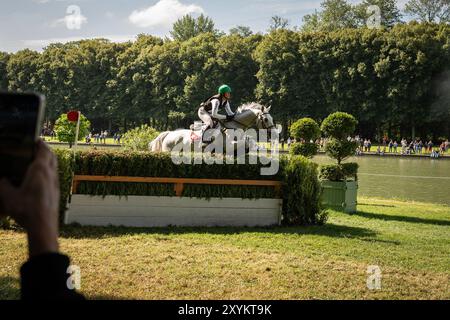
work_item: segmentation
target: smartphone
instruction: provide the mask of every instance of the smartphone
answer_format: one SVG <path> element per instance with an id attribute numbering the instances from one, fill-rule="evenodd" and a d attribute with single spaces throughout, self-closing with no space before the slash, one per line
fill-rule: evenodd
<path id="1" fill-rule="evenodd" d="M 0 92 L 0 178 L 7 178 L 14 186 L 20 186 L 28 169 L 34 158 L 36 145 L 40 135 L 45 104 L 45 100 L 42 95 L 35 93 L 4 93 Z"/>

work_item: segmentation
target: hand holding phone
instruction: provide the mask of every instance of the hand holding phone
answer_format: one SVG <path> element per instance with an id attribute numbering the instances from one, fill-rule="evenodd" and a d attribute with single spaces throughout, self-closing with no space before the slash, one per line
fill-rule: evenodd
<path id="1" fill-rule="evenodd" d="M 44 109 L 44 98 L 38 94 L 30 93 L 26 94 L 18 93 L 0 93 L 0 178 L 7 178 L 14 186 L 20 186 L 23 180 L 27 170 L 34 158 L 35 153 L 36 143 L 38 141 Z"/>

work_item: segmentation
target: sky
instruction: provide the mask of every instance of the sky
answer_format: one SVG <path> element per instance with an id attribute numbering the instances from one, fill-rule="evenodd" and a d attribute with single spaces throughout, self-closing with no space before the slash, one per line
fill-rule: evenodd
<path id="1" fill-rule="evenodd" d="M 289 19 L 292 25 L 301 25 L 302 16 L 320 9 L 321 0 L 169 0 L 0 0 L 0 51 L 14 52 L 27 48 L 40 51 L 50 43 L 72 41 L 89 38 L 106 38 L 116 42 L 132 40 L 139 34 L 144 33 L 163 37 L 168 36 L 172 25 L 176 20 L 186 14 L 198 15 L 203 13 L 213 19 L 218 29 L 226 31 L 238 25 L 249 26 L 255 32 L 263 32 L 267 30 L 272 16 L 277 15 Z M 402 8 L 407 0 L 398 0 L 398 7 Z M 349 3 L 357 3 L 361 0 L 350 0 Z"/>

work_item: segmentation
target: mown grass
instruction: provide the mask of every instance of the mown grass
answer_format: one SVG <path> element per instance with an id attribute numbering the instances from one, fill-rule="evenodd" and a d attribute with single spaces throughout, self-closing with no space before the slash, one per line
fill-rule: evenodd
<path id="1" fill-rule="evenodd" d="M 151 229 L 66 227 L 62 230 L 61 249 L 72 257 L 73 263 L 81 267 L 82 277 L 82 291 L 88 298 L 99 299 L 109 298 L 114 299 L 449 299 L 450 261 L 450 207 L 438 205 L 366 198 L 360 198 L 359 212 L 353 215 L 331 211 L 327 225 L 321 227 L 233 228 L 175 228 Z M 26 257 L 26 243 L 24 234 L 16 231 L 0 231 L 0 299 L 13 299 L 19 296 L 18 269 Z M 378 265 L 382 272 L 382 290 L 370 291 L 366 286 L 367 268 L 371 265 Z"/>

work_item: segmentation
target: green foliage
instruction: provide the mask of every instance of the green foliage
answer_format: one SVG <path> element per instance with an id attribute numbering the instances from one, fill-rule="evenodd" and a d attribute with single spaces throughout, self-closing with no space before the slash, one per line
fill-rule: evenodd
<path id="1" fill-rule="evenodd" d="M 345 28 L 352 28 L 356 27 L 357 23 L 352 5 L 344 0 L 324 0 L 321 4 L 322 10 L 304 16 L 303 21 L 302 30 L 307 32 L 316 31 L 333 31 Z"/>
<path id="2" fill-rule="evenodd" d="M 331 157 L 337 160 L 339 165 L 346 158 L 355 154 L 357 147 L 356 142 L 346 139 L 354 134 L 358 121 L 351 115 L 343 112 L 337 112 L 330 115 L 322 122 L 321 129 L 323 133 L 329 137 L 326 143 L 325 148 L 326 153 Z"/>
<path id="3" fill-rule="evenodd" d="M 357 180 L 357 172 L 359 167 L 357 163 L 347 163 L 343 164 L 324 165 L 320 167 L 319 180 L 325 180 L 337 182 L 345 181 L 351 179 Z"/>
<path id="4" fill-rule="evenodd" d="M 58 161 L 58 170 L 60 190 L 60 218 L 62 219 L 67 208 L 68 200 L 69 200 L 72 183 L 73 173 L 74 157 L 72 152 L 68 150 L 57 149 L 53 151 L 57 157 Z"/>
<path id="5" fill-rule="evenodd" d="M 317 175 L 317 165 L 301 156 L 292 156 L 289 161 L 285 162 L 283 173 L 283 179 L 285 183 L 283 190 L 283 222 L 288 225 L 301 225 L 322 224 L 326 222 L 327 216 L 326 212 L 321 210 L 319 202 L 321 191 L 321 187 Z"/>
<path id="6" fill-rule="evenodd" d="M 269 32 L 272 32 L 278 30 L 286 29 L 288 28 L 290 23 L 288 19 L 276 15 L 271 18 L 270 26 L 269 28 Z"/>
<path id="7" fill-rule="evenodd" d="M 124 145 L 125 149 L 129 151 L 147 151 L 149 143 L 155 139 L 160 133 L 153 128 L 152 128 L 147 125 L 143 125 L 131 130 L 125 133 L 122 138 Z"/>
<path id="8" fill-rule="evenodd" d="M 350 136 L 354 133 L 358 122 L 353 116 L 347 113 L 341 112 L 337 112 L 330 115 L 322 122 L 321 129 L 324 134 L 329 137 L 337 139 L 345 139 Z"/>
<path id="9" fill-rule="evenodd" d="M 55 124 L 54 130 L 57 136 L 59 142 L 66 142 L 70 144 L 70 145 L 74 144 L 76 137 L 76 132 L 77 122 L 70 122 L 68 119 L 67 114 L 62 114 L 58 119 Z M 82 114 L 81 114 L 78 140 L 80 141 L 84 139 L 84 138 L 89 132 L 90 127 L 90 123 L 88 119 Z"/>
<path id="10" fill-rule="evenodd" d="M 246 29 L 225 37 L 212 33 L 202 33 L 186 41 L 173 41 L 140 34 L 136 41 L 118 44 L 102 39 L 89 40 L 50 45 L 41 52 L 24 50 L 8 55 L 0 54 L 0 87 L 16 91 L 39 91 L 47 96 L 46 118 L 52 123 L 69 107 L 80 110 L 92 121 L 92 127 L 96 129 L 107 128 L 110 123 L 114 131 L 120 128 L 124 132 L 146 122 L 160 131 L 181 127 L 187 128 L 197 117 L 197 105 L 215 92 L 220 84 L 226 83 L 234 88 L 232 108 L 245 102 L 257 100 L 267 105 L 273 105 L 272 112 L 277 123 L 283 124 L 285 132 L 291 121 L 306 115 L 314 119 L 321 119 L 338 110 L 352 114 L 359 120 L 358 134 L 365 137 L 380 137 L 386 132 L 390 138 L 395 135 L 409 138 L 413 130 L 419 136 L 448 136 L 450 117 L 446 101 L 447 67 L 450 63 L 450 25 L 409 23 L 376 30 L 365 28 L 340 29 L 330 32 L 295 32 L 291 30 L 280 29 L 266 35 L 258 34 L 249 36 Z M 383 20 L 391 0 L 367 0 L 362 4 L 381 3 Z M 172 111 L 185 117 L 169 117 Z"/>
<path id="11" fill-rule="evenodd" d="M 201 14 L 198 18 L 195 18 L 190 15 L 186 15 L 174 23 L 173 29 L 170 33 L 173 38 L 178 41 L 185 41 L 195 37 L 203 33 L 215 33 L 219 32 L 215 29 L 215 25 L 212 19 Z"/>
<path id="12" fill-rule="evenodd" d="M 359 165 L 358 163 L 344 163 L 342 164 L 341 164 L 343 172 L 347 179 L 348 178 L 352 178 L 355 180 L 359 179 L 358 178 L 357 173 L 358 173 Z"/>
<path id="13" fill-rule="evenodd" d="M 416 18 L 422 22 L 437 22 L 446 23 L 450 22 L 450 2 L 447 0 L 409 0 L 405 7 L 405 13 L 412 16 Z"/>
<path id="14" fill-rule="evenodd" d="M 322 180 L 327 180 L 337 182 L 346 180 L 345 179 L 345 175 L 344 173 L 341 165 L 332 164 L 330 165 L 326 165 L 320 166 L 319 171 L 319 179 Z"/>
<path id="15" fill-rule="evenodd" d="M 0 90 L 6 91 L 8 88 L 8 81 L 7 66 L 9 58 L 10 57 L 9 54 L 2 52 L 0 52 Z"/>
<path id="16" fill-rule="evenodd" d="M 349 157 L 355 154 L 357 148 L 357 144 L 353 141 L 349 141 L 345 139 L 340 140 L 332 138 L 326 142 L 325 146 L 325 150 L 328 156 L 337 160 L 338 164 L 339 164 L 344 160 Z"/>
<path id="17" fill-rule="evenodd" d="M 298 140 L 302 140 L 302 139 L 306 142 L 314 141 L 320 138 L 321 133 L 320 128 L 316 121 L 310 118 L 304 118 L 295 122 L 291 125 L 290 132 L 291 136 Z"/>
<path id="18" fill-rule="evenodd" d="M 254 34 L 250 27 L 244 26 L 238 26 L 231 29 L 230 30 L 230 35 L 238 35 L 242 37 L 249 37 Z"/>
<path id="19" fill-rule="evenodd" d="M 291 155 L 301 155 L 307 158 L 311 158 L 315 155 L 317 154 L 319 147 L 316 143 L 311 143 L 307 142 L 309 143 L 295 143 L 291 145 L 290 152 Z"/>

